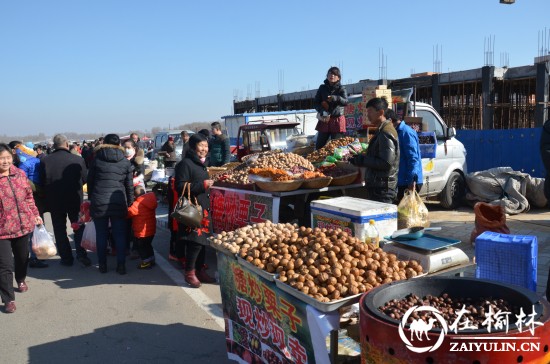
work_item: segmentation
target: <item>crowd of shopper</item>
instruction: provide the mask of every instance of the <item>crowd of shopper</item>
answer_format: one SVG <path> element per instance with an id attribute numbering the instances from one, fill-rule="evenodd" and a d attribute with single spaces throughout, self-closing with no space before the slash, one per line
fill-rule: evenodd
<path id="1" fill-rule="evenodd" d="M 156 229 L 155 211 L 157 206 L 156 195 L 146 192 L 143 175 L 145 150 L 148 146 L 140 141 L 135 133 L 122 143 L 118 135 L 109 134 L 90 143 L 71 143 L 66 136 L 59 134 L 54 136 L 52 142 L 44 146 L 24 144 L 20 141 L 13 141 L 8 144 L 0 144 L 0 215 L 3 221 L 0 225 L 0 297 L 5 305 L 4 312 L 15 313 L 15 290 L 21 293 L 29 290 L 26 282 L 27 268 L 47 268 L 48 264 L 35 256 L 30 243 L 34 229 L 43 223 L 44 212 L 50 212 L 57 251 L 62 266 L 73 266 L 75 259 L 67 231 L 67 218 L 73 230 L 74 249 L 77 261 L 85 267 L 92 266 L 92 261 L 81 244 L 85 226 L 82 216 L 83 207 L 89 211 L 95 228 L 95 239 L 99 272 L 104 273 L 108 271 L 107 260 L 108 241 L 112 242 L 110 250 L 117 260 L 116 272 L 126 275 L 126 256 L 133 240 L 136 252 L 141 259 L 138 269 L 150 269 L 155 263 L 152 242 Z M 86 184 L 89 201 L 85 201 L 83 191 Z M 18 286 L 13 287 L 13 278 Z"/>

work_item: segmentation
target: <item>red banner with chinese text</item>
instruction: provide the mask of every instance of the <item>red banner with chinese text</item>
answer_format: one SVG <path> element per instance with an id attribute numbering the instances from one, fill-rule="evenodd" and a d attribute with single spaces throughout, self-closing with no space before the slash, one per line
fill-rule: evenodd
<path id="1" fill-rule="evenodd" d="M 226 190 L 212 188 L 210 195 L 210 208 L 213 227 L 213 232 L 218 233 L 222 231 L 232 231 L 240 227 L 251 224 L 264 222 L 267 220 L 273 220 L 272 210 L 273 206 L 273 199 L 269 197 L 253 194 L 246 191 Z"/>

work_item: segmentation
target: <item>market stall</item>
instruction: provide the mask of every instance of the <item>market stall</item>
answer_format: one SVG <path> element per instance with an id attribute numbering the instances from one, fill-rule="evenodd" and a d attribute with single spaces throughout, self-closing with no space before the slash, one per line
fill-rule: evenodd
<path id="1" fill-rule="evenodd" d="M 317 196 L 323 193 L 339 192 L 340 195 L 345 195 L 348 189 L 364 186 L 359 168 L 345 162 L 351 156 L 360 152 L 363 147 L 359 142 L 353 143 L 354 138 L 342 138 L 331 142 L 322 150 L 316 151 L 305 157 L 277 150 L 264 152 L 244 157 L 242 163 L 234 164 L 222 171 L 210 169 L 211 176 L 215 181 L 210 193 L 212 220 L 214 232 L 229 231 L 248 224 L 259 223 L 268 220 L 276 223 L 282 220 L 281 209 L 293 204 L 295 217 L 305 218 L 309 215 L 306 211 L 311 196 Z"/>
<path id="2" fill-rule="evenodd" d="M 274 224 L 269 221 L 214 235 L 210 245 L 218 251 L 218 267 L 226 329 L 227 350 L 230 358 L 241 362 L 308 363 L 331 363 L 326 338 L 330 334 L 332 362 L 336 355 L 336 337 L 340 322 L 340 309 L 359 301 L 361 294 L 383 283 L 415 277 L 422 274 L 422 268 L 416 261 L 399 261 L 395 255 L 384 253 L 382 249 L 364 242 L 341 230 L 314 229 L 288 224 Z"/>
<path id="3" fill-rule="evenodd" d="M 212 186 L 210 195 L 212 216 L 213 231 L 216 233 L 223 231 L 230 231 L 249 224 L 260 223 L 269 220 L 275 223 L 280 222 L 280 213 L 281 199 L 286 197 L 295 196 L 300 196 L 303 201 L 307 201 L 310 194 L 336 191 L 340 191 L 345 195 L 347 190 L 364 186 L 364 183 L 354 183 L 349 185 L 326 187 L 315 189 L 302 189 L 286 192 L 274 192 L 246 190 L 235 188 Z"/>

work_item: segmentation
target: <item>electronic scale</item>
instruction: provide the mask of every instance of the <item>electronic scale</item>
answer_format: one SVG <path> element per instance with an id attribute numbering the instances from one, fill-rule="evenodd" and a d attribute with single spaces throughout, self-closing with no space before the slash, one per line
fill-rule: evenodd
<path id="1" fill-rule="evenodd" d="M 424 234 L 423 236 L 417 239 L 409 240 L 404 240 L 388 239 L 387 243 L 383 245 L 383 250 L 388 253 L 393 253 L 401 260 L 417 260 L 423 269 L 423 272 L 428 274 L 463 264 L 469 263 L 469 258 L 462 250 L 452 246 L 460 243 L 460 240 L 439 237 L 428 234 Z"/>

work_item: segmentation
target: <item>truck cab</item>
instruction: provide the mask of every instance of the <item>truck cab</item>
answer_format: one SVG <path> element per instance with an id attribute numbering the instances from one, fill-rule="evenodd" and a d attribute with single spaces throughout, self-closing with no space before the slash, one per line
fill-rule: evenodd
<path id="1" fill-rule="evenodd" d="M 455 138 L 456 132 L 455 128 L 447 126 L 441 117 L 431 105 L 425 103 L 415 102 L 411 102 L 408 108 L 408 116 L 415 117 L 422 131 L 419 135 L 431 133 L 435 134 L 435 153 L 427 157 L 424 154 L 422 159 L 423 173 L 423 186 L 419 193 L 422 197 L 438 199 L 444 208 L 456 208 L 464 195 L 465 187 L 465 176 L 467 172 L 466 157 L 466 150 L 463 144 Z"/>
<path id="2" fill-rule="evenodd" d="M 279 149 L 285 151 L 288 147 L 286 142 L 287 138 L 297 133 L 297 127 L 301 124 L 289 122 L 262 122 L 262 123 L 243 125 L 239 126 L 236 151 L 238 160 L 241 161 L 244 156 L 265 151 Z"/>

